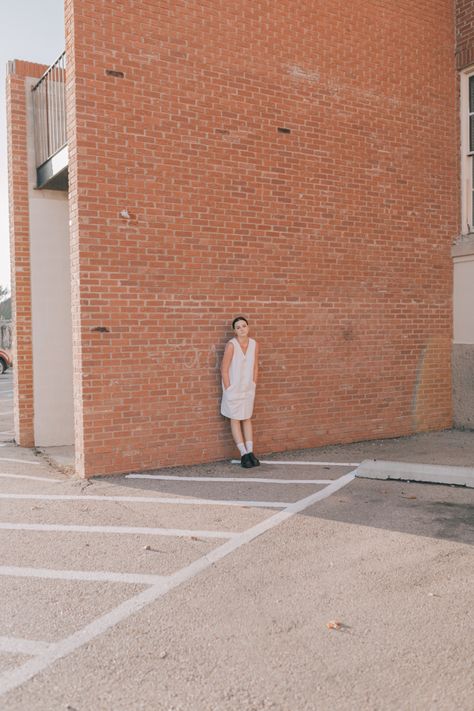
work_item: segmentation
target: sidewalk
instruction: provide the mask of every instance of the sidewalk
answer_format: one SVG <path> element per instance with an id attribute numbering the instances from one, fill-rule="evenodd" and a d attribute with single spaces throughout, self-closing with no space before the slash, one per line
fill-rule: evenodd
<path id="1" fill-rule="evenodd" d="M 366 460 L 377 460 L 381 462 L 396 462 L 431 465 L 447 467 L 474 467 L 474 431 L 445 430 L 438 432 L 422 433 L 399 438 L 376 440 L 275 453 L 262 455 L 265 460 L 346 462 L 360 464 Z M 40 450 L 51 463 L 55 464 L 65 472 L 71 473 L 74 463 L 74 452 L 72 447 L 53 447 Z M 220 466 L 220 461 L 192 466 L 193 471 L 197 474 L 208 472 L 209 468 Z M 177 472 L 183 472 L 190 467 L 176 467 Z M 434 474 L 434 483 L 441 483 L 436 481 L 436 474 Z"/>

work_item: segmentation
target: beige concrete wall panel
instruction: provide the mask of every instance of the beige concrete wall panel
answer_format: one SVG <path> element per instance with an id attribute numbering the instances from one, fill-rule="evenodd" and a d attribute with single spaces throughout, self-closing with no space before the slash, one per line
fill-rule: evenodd
<path id="1" fill-rule="evenodd" d="M 474 430 L 474 344 L 454 344 L 453 351 L 453 394 L 454 416 L 454 423 L 456 427 Z"/>
<path id="2" fill-rule="evenodd" d="M 454 296 L 453 300 L 454 314 L 454 343 L 459 344 L 474 344 L 474 254 L 454 258 Z"/>

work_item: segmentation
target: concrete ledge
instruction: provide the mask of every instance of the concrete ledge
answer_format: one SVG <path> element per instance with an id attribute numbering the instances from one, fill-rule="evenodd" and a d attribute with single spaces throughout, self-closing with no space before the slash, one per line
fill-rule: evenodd
<path id="1" fill-rule="evenodd" d="M 474 237 L 472 234 L 460 236 L 452 246 L 451 255 L 453 258 L 467 256 L 474 254 Z"/>
<path id="2" fill-rule="evenodd" d="M 413 481 L 461 486 L 474 488 L 474 467 L 450 466 L 390 461 L 378 460 L 364 460 L 358 467 L 356 471 L 356 477 L 389 480 Z"/>

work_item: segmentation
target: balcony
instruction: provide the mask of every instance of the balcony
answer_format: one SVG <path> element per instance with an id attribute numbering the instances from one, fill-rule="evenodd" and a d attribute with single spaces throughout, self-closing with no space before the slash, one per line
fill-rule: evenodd
<path id="1" fill-rule="evenodd" d="M 66 65 L 66 57 L 64 51 L 32 88 L 34 121 L 36 168 L 38 188 L 60 190 L 68 190 L 68 153 L 66 123 L 65 81 Z"/>

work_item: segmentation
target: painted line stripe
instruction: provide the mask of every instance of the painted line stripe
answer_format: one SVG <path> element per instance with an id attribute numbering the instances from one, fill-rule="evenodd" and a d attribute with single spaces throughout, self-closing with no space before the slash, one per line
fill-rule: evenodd
<path id="1" fill-rule="evenodd" d="M 260 460 L 260 464 L 282 465 L 323 466 L 335 466 L 346 467 L 359 466 L 360 463 L 353 463 L 331 462 L 300 461 L 288 461 L 266 460 Z M 240 464 L 240 460 L 235 459 L 231 460 L 232 464 Z"/>
<path id="2" fill-rule="evenodd" d="M 279 502 L 236 500 L 219 500 L 192 498 L 185 499 L 181 498 L 170 498 L 131 496 L 83 495 L 56 495 L 0 493 L 0 499 L 36 500 L 53 501 L 102 501 L 124 502 L 131 503 L 148 503 L 174 505 L 200 505 L 223 506 L 253 507 L 268 508 L 284 508 L 288 506 L 288 502 Z"/>
<path id="3" fill-rule="evenodd" d="M 124 478 L 148 479 L 152 480 L 196 482 L 215 482 L 238 483 L 242 482 L 247 483 L 259 483 L 282 484 L 325 484 L 330 483 L 334 480 L 303 480 L 281 479 L 258 478 L 236 477 L 238 478 L 226 477 L 197 477 L 175 476 L 144 474 L 129 474 Z"/>
<path id="4" fill-rule="evenodd" d="M 112 582 L 132 584 L 139 584 L 154 585 L 164 580 L 166 576 L 147 574 L 138 574 L 118 573 L 102 571 L 57 570 L 26 567 L 8 566 L 0 566 L 0 576 L 49 579 L 68 580 L 103 582 Z"/>
<path id="5" fill-rule="evenodd" d="M 0 478 L 6 478 L 23 479 L 41 481 L 57 483 L 58 482 L 62 483 L 64 480 L 57 479 L 51 478 L 34 476 L 18 474 L 0 473 Z"/>
<path id="6" fill-rule="evenodd" d="M 0 465 L 2 461 L 3 462 L 10 462 L 19 463 L 27 465 L 40 465 L 43 463 L 39 461 L 34 461 L 23 459 L 14 458 L 0 457 Z"/>
<path id="7" fill-rule="evenodd" d="M 15 433 L 12 431 L 2 431 L 1 430 L 0 435 L 12 435 Z"/>
<path id="8" fill-rule="evenodd" d="M 4 416 L 8 415 L 12 416 L 13 414 L 11 410 L 7 410 L 9 411 L 2 411 L 0 412 L 0 416 Z"/>
<path id="9" fill-rule="evenodd" d="M 348 484 L 354 479 L 356 473 L 352 472 L 341 477 L 320 491 L 293 504 L 286 510 L 275 514 L 257 525 L 238 535 L 232 540 L 216 548 L 160 583 L 127 600 L 106 614 L 94 620 L 82 629 L 52 646 L 40 657 L 33 659 L 18 667 L 0 675 L 0 696 L 16 688 L 55 662 L 95 639 L 119 623 L 127 619 L 174 588 L 210 567 L 240 547 L 315 503 L 329 496 Z"/>
<path id="10" fill-rule="evenodd" d="M 37 656 L 35 655 L 45 654 L 51 648 L 51 643 L 39 641 L 28 640 L 20 638 L 0 637 L 0 652 L 23 654 Z"/>
<path id="11" fill-rule="evenodd" d="M 25 531 L 58 532 L 99 533 L 112 533 L 134 535 L 155 535 L 160 536 L 183 537 L 222 538 L 230 539 L 238 535 L 234 532 L 222 531 L 208 531 L 177 529 L 115 526 L 101 526 L 45 524 L 12 523 L 6 522 L 0 522 L 0 530 L 18 530 Z"/>

